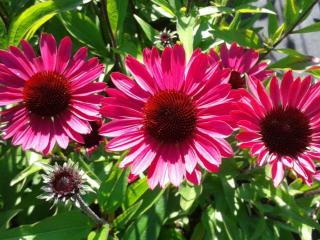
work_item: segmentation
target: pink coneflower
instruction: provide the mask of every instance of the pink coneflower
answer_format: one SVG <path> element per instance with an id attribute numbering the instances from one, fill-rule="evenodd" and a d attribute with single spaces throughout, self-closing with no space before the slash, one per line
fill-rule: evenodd
<path id="1" fill-rule="evenodd" d="M 260 81 L 256 81 L 256 86 L 250 84 L 251 96 L 248 92 L 243 94 L 242 102 L 238 102 L 238 110 L 232 112 L 233 117 L 237 122 L 241 130 L 237 137 L 240 142 L 240 147 L 250 148 L 252 156 L 257 156 L 257 164 L 261 166 L 268 163 L 272 166 L 272 178 L 275 186 L 279 185 L 283 178 L 285 173 L 285 168 L 291 169 L 308 184 L 312 184 L 312 176 L 316 170 L 312 159 L 320 157 L 320 143 L 319 139 L 320 133 L 320 125 L 319 84 L 312 86 L 310 75 L 302 80 L 300 78 L 294 79 L 291 71 L 285 74 L 279 87 L 277 77 L 273 77 L 270 84 L 270 94 L 268 94 Z"/>
<path id="2" fill-rule="evenodd" d="M 222 62 L 222 67 L 230 70 L 230 75 L 229 82 L 233 89 L 246 88 L 246 76 L 250 78 L 255 78 L 260 80 L 264 80 L 273 72 L 266 69 L 268 65 L 266 62 L 259 62 L 259 53 L 252 49 L 246 49 L 237 45 L 234 41 L 231 45 L 229 49 L 224 42 L 220 47 L 220 52 L 219 56 L 212 48 L 209 53 L 210 58 L 213 63 L 220 61 Z"/>
<path id="3" fill-rule="evenodd" d="M 32 149 L 45 154 L 49 153 L 57 142 L 61 148 L 67 148 L 70 138 L 78 142 L 83 142 L 81 135 L 91 132 L 89 121 L 98 120 L 101 97 L 95 94 L 105 89 L 105 83 L 93 82 L 103 72 L 103 68 L 96 57 L 86 61 L 87 53 L 87 48 L 80 48 L 75 55 L 71 58 L 72 44 L 70 37 L 63 38 L 57 49 L 55 38 L 49 34 L 42 34 L 40 40 L 40 48 L 41 56 L 37 57 L 30 44 L 26 40 L 21 42 L 23 51 L 11 45 L 8 51 L 0 50 L 0 104 L 9 108 L 1 113 L 1 122 L 5 124 L 3 139 L 12 138 L 13 145 L 22 145 L 23 150 Z"/>
<path id="4" fill-rule="evenodd" d="M 99 134 L 99 128 L 101 127 L 102 123 L 101 119 L 96 121 L 91 121 L 89 122 L 92 130 L 91 131 L 90 133 L 86 134 L 82 134 L 83 139 L 83 143 L 78 144 L 77 149 L 77 150 L 81 150 L 81 148 L 84 148 L 87 154 L 90 155 L 96 151 L 99 147 L 105 140 L 105 138 Z"/>
<path id="5" fill-rule="evenodd" d="M 147 174 L 149 186 L 153 189 L 158 184 L 163 187 L 169 182 L 177 186 L 182 182 L 184 178 L 195 184 L 199 184 L 201 176 L 200 166 L 212 172 L 217 172 L 221 161 L 221 157 L 230 157 L 234 153 L 225 138 L 232 134 L 232 128 L 225 122 L 229 119 L 230 100 L 228 96 L 231 89 L 229 84 L 222 84 L 221 81 L 228 77 L 228 72 L 221 70 L 219 64 L 210 66 L 208 56 L 196 49 L 187 65 L 183 46 L 176 45 L 172 48 L 165 48 L 161 57 L 156 49 L 145 49 L 143 53 L 144 65 L 131 56 L 126 57 L 126 65 L 135 81 L 120 73 L 113 73 L 111 77 L 114 84 L 120 90 L 110 89 L 106 90 L 109 97 L 103 100 L 102 114 L 113 121 L 101 127 L 100 134 L 110 137 L 114 137 L 107 145 L 107 150 L 120 151 L 130 149 L 129 153 L 121 163 L 120 167 L 131 166 L 132 175 L 138 175 L 148 169 Z"/>

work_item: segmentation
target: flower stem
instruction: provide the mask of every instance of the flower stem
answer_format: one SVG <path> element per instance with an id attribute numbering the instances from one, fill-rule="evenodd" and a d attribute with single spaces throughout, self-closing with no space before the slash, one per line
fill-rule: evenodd
<path id="1" fill-rule="evenodd" d="M 118 70 L 120 67 L 120 58 L 118 54 L 115 51 L 117 47 L 117 43 L 116 39 L 113 34 L 107 10 L 107 0 L 102 0 L 100 1 L 101 7 L 100 5 L 101 17 L 101 27 L 105 35 L 104 38 L 106 42 L 108 38 L 110 40 L 110 44 L 113 51 L 114 60 L 115 64 L 115 70 Z"/>
<path id="2" fill-rule="evenodd" d="M 76 194 L 75 197 L 76 200 L 79 204 L 79 208 L 88 216 L 94 221 L 100 225 L 108 224 L 107 223 L 107 221 L 103 219 L 96 215 L 96 213 L 87 205 L 79 194 Z"/>
<path id="3" fill-rule="evenodd" d="M 186 11 L 186 16 L 189 16 L 191 10 L 192 4 L 192 0 L 188 0 L 187 2 Z"/>
<path id="4" fill-rule="evenodd" d="M 314 1 L 304 13 L 300 15 L 297 19 L 287 30 L 275 43 L 273 43 L 272 47 L 269 48 L 266 53 L 262 54 L 260 58 L 261 59 L 265 57 L 267 55 L 273 50 L 274 50 L 276 46 L 282 42 L 288 35 L 292 33 L 292 32 L 297 26 L 306 16 L 312 9 L 314 6 L 318 1 L 319 0 L 314 0 Z"/>

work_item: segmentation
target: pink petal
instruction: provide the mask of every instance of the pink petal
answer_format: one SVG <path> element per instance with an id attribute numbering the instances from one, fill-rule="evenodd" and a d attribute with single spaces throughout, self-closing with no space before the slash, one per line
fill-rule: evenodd
<path id="1" fill-rule="evenodd" d="M 55 38 L 50 34 L 42 34 L 40 38 L 40 48 L 41 54 L 43 61 L 44 66 L 47 71 L 54 71 L 55 69 L 56 63 L 56 59 L 57 51 Z"/>
<path id="2" fill-rule="evenodd" d="M 289 71 L 284 74 L 283 79 L 281 83 L 281 87 L 280 87 L 282 102 L 283 106 L 287 106 L 288 100 L 288 95 L 290 87 L 293 81 L 293 75 L 292 71 Z"/>
<path id="3" fill-rule="evenodd" d="M 191 174 L 187 172 L 186 175 L 187 180 L 196 185 L 200 185 L 201 181 L 201 172 L 197 167 Z"/>
<path id="4" fill-rule="evenodd" d="M 211 163 L 218 165 L 221 163 L 221 155 L 219 151 L 217 150 L 216 146 L 209 141 L 205 138 L 198 134 L 194 140 L 194 145 L 196 150 L 200 155 Z"/>
<path id="5" fill-rule="evenodd" d="M 112 137 L 116 137 L 121 135 L 129 133 L 134 132 L 140 131 L 142 127 L 142 124 L 140 120 L 134 119 L 121 119 L 117 120 L 114 120 L 104 125 L 100 128 L 99 133 L 104 136 Z"/>
<path id="6" fill-rule="evenodd" d="M 272 170 L 271 168 L 272 173 L 272 177 L 274 186 L 277 187 L 278 187 L 278 186 L 282 181 L 284 177 L 284 169 L 283 165 L 281 161 L 275 161 L 272 165 Z"/>
<path id="7" fill-rule="evenodd" d="M 106 148 L 112 151 L 123 151 L 128 149 L 134 146 L 139 144 L 144 140 L 144 136 L 139 132 L 133 132 L 117 137 L 116 137 L 109 141 Z"/>
<path id="8" fill-rule="evenodd" d="M 84 121 L 76 117 L 76 116 L 69 112 L 63 116 L 63 121 L 65 121 L 71 129 L 72 129 L 77 132 L 81 134 L 87 134 L 91 132 L 91 128 L 90 124 L 86 121 Z"/>
<path id="9" fill-rule="evenodd" d="M 153 79 L 150 75 L 146 69 L 144 65 L 143 65 L 134 58 L 132 56 L 128 56 L 125 61 L 128 69 L 133 76 L 135 80 L 142 89 L 150 93 L 154 94 L 156 90 Z"/>
<path id="10" fill-rule="evenodd" d="M 125 75 L 121 73 L 115 72 L 114 71 L 111 75 L 111 78 L 116 87 L 125 94 L 129 97 L 139 101 L 146 102 L 147 100 L 150 96 L 150 94 L 146 92 L 138 85 L 133 81 L 130 79 Z"/>
<path id="11" fill-rule="evenodd" d="M 281 104 L 281 98 L 279 86 L 278 81 L 278 80 L 275 76 L 273 77 L 272 78 L 270 84 L 270 97 L 272 101 L 274 106 L 277 106 Z"/>
<path id="12" fill-rule="evenodd" d="M 67 67 L 71 56 L 72 48 L 72 42 L 70 37 L 67 36 L 63 38 L 60 43 L 57 54 L 56 71 L 60 73 L 63 73 L 66 68 Z"/>

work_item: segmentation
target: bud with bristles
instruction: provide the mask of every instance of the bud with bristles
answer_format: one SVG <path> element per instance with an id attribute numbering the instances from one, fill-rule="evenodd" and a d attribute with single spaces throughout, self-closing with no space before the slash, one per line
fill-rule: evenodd
<path id="1" fill-rule="evenodd" d="M 58 201 L 66 203 L 70 200 L 74 202 L 78 207 L 77 195 L 82 195 L 88 192 L 94 192 L 91 187 L 86 184 L 87 178 L 86 174 L 81 170 L 79 170 L 78 165 L 69 161 L 60 166 L 56 162 L 54 166 L 46 165 L 44 166 L 44 170 L 46 173 L 43 177 L 43 181 L 46 185 L 41 188 L 45 192 L 37 198 L 44 199 L 47 201 L 53 200 L 55 205 Z"/>

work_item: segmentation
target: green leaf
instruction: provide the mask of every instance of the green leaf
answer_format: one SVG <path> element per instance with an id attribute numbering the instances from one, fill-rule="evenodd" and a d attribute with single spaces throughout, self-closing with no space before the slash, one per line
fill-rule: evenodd
<path id="1" fill-rule="evenodd" d="M 135 215 L 142 204 L 143 200 L 140 200 L 140 201 L 131 206 L 127 209 L 115 219 L 113 221 L 113 226 L 119 229 L 120 228 L 124 228 L 127 223 L 131 221 L 131 220 Z"/>
<path id="2" fill-rule="evenodd" d="M 12 209 L 14 210 L 3 211 L 5 212 L 0 212 L 0 229 L 5 229 L 7 228 L 9 223 L 11 219 L 15 217 L 18 213 L 22 211 L 22 209 Z"/>
<path id="3" fill-rule="evenodd" d="M 317 22 L 301 29 L 295 31 L 292 33 L 307 33 L 316 32 L 320 31 L 320 22 Z"/>
<path id="4" fill-rule="evenodd" d="M 269 38 L 272 38 L 276 31 L 277 31 L 278 27 L 278 19 L 277 15 L 275 15 L 269 14 L 268 17 L 268 34 Z M 267 3 L 267 8 L 271 10 L 274 10 L 274 7 L 272 3 L 270 2 Z"/>
<path id="5" fill-rule="evenodd" d="M 17 45 L 21 39 L 27 36 L 28 40 L 40 26 L 57 14 L 74 8 L 80 5 L 83 2 L 80 0 L 56 0 L 54 1 L 50 1 L 42 2 L 32 6 L 27 9 L 14 20 L 11 24 L 9 30 L 9 45 Z M 27 34 L 31 32 L 33 34 Z"/>
<path id="6" fill-rule="evenodd" d="M 296 19 L 299 15 L 298 7 L 296 1 L 297 0 L 286 0 L 284 11 L 284 19 L 287 26 L 290 26 L 294 24 L 296 20 Z"/>
<path id="7" fill-rule="evenodd" d="M 306 72 L 307 72 L 318 78 L 320 78 L 320 66 L 313 66 L 311 67 L 307 69 L 306 68 Z"/>
<path id="8" fill-rule="evenodd" d="M 275 15 L 277 14 L 275 12 L 271 10 L 266 8 L 262 8 L 249 5 L 241 5 L 243 6 L 239 6 L 235 8 L 235 12 L 242 13 L 263 13 Z"/>
<path id="9" fill-rule="evenodd" d="M 258 35 L 253 31 L 249 29 L 241 29 L 234 31 L 236 30 L 222 29 L 214 29 L 213 33 L 215 37 L 220 38 L 229 43 L 231 43 L 234 41 L 241 45 L 256 49 L 260 47 L 260 43 Z"/>
<path id="10" fill-rule="evenodd" d="M 101 56 L 106 56 L 107 52 L 106 47 L 102 38 L 100 31 L 94 22 L 87 16 L 81 12 L 76 12 L 65 12 L 60 14 L 60 18 L 67 30 L 72 36 L 82 43 L 86 45 L 92 49 L 95 53 Z"/>
<path id="11" fill-rule="evenodd" d="M 302 70 L 309 66 L 312 60 L 312 57 L 308 56 L 306 56 L 300 55 L 302 56 L 294 55 L 290 55 L 286 57 L 285 57 L 274 63 L 270 65 L 269 66 L 270 69 L 287 69 Z"/>
<path id="12" fill-rule="evenodd" d="M 281 36 L 282 37 L 285 30 L 286 26 L 285 24 L 281 24 L 274 33 L 271 38 L 273 43 L 274 43 L 280 40 Z"/>
<path id="13" fill-rule="evenodd" d="M 159 35 L 159 32 L 156 30 L 150 25 L 138 16 L 134 14 L 134 17 L 137 21 L 146 35 L 148 39 L 152 42 L 154 42 L 155 38 L 155 36 Z"/>
<path id="14" fill-rule="evenodd" d="M 180 201 L 180 205 L 183 210 L 186 211 L 190 208 L 199 196 L 201 192 L 202 188 L 201 186 L 192 186 L 186 182 L 184 182 L 179 188 L 179 192 L 181 196 Z"/>
<path id="15" fill-rule="evenodd" d="M 230 14 L 234 13 L 234 9 L 233 8 L 225 7 L 207 6 L 209 7 L 204 7 L 199 9 L 199 16 L 217 15 L 226 14 Z"/>
<path id="16" fill-rule="evenodd" d="M 118 30 L 121 33 L 123 29 L 123 26 L 126 15 L 127 14 L 128 0 L 108 0 L 107 3 L 107 11 L 113 35 L 114 35 L 116 38 Z M 121 36 L 121 34 L 118 35 Z"/>
<path id="17" fill-rule="evenodd" d="M 166 0 L 150 0 L 154 3 L 160 7 L 171 16 L 173 17 L 175 14 L 174 15 L 174 10 Z"/>
<path id="18" fill-rule="evenodd" d="M 126 192 L 128 181 L 129 169 L 123 170 L 119 169 L 116 165 L 111 171 L 109 175 L 105 181 L 103 181 L 100 187 L 98 197 L 98 201 L 100 205 L 106 213 L 110 213 L 115 211 L 122 203 Z"/>
<path id="19" fill-rule="evenodd" d="M 165 189 L 162 189 L 158 188 L 151 191 L 150 190 L 145 193 L 141 198 L 143 201 L 140 208 L 139 207 L 138 214 L 139 212 L 138 218 L 153 206 L 159 199 L 163 194 L 165 191 Z"/>
<path id="20" fill-rule="evenodd" d="M 86 217 L 79 211 L 74 211 L 56 215 L 45 219 L 35 224 L 22 226 L 5 231 L 0 231 L 0 240 L 10 240 L 25 239 L 27 240 L 36 239 L 55 240 L 60 239 L 77 240 L 81 239 L 88 234 L 91 228 L 91 224 L 90 220 Z"/>
<path id="21" fill-rule="evenodd" d="M 101 229 L 94 231 L 90 232 L 90 234 L 88 236 L 87 240 L 107 240 L 108 238 L 109 232 L 110 228 L 109 230 L 109 226 L 110 225 L 106 224 L 104 225 L 103 225 Z"/>
<path id="22" fill-rule="evenodd" d="M 21 181 L 22 181 L 29 176 L 41 170 L 42 168 L 42 167 L 34 165 L 30 165 L 32 166 L 29 166 L 22 171 L 15 177 L 11 180 L 10 185 L 10 186 L 14 186 L 15 185 Z"/>
<path id="23" fill-rule="evenodd" d="M 141 178 L 143 179 L 140 179 L 131 184 L 130 185 L 127 190 L 125 199 L 124 204 L 127 207 L 131 206 L 133 204 L 138 200 L 139 200 L 144 193 L 149 189 L 148 185 L 147 180 L 146 178 Z"/>
<path id="24" fill-rule="evenodd" d="M 152 207 L 149 211 L 144 214 L 136 221 L 131 224 L 126 231 L 123 238 L 125 240 L 145 240 L 158 239 L 162 225 L 166 215 L 167 194 L 163 194 L 158 200 L 156 205 Z"/>

